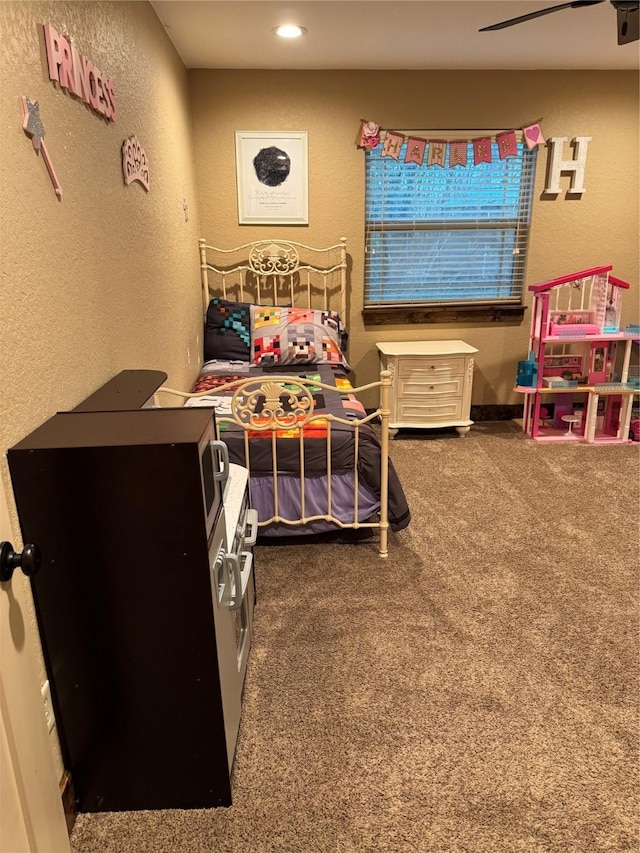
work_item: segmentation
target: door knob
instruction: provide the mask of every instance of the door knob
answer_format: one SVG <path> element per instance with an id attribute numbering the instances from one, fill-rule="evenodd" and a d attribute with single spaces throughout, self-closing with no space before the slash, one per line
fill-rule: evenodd
<path id="1" fill-rule="evenodd" d="M 10 542 L 0 542 L 0 583 L 11 580 L 13 573 L 16 568 L 21 568 L 24 574 L 29 577 L 33 576 L 39 571 L 41 563 L 41 553 L 39 547 L 33 544 L 25 545 L 22 553 L 17 553 Z"/>

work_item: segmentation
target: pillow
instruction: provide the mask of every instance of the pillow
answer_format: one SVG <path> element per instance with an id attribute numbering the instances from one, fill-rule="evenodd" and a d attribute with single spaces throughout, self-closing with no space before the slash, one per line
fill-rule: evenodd
<path id="1" fill-rule="evenodd" d="M 332 311 L 287 307 L 268 307 L 252 305 L 250 310 L 251 316 L 251 340 L 252 360 L 259 365 L 279 364 L 286 365 L 303 365 L 324 362 L 348 366 L 340 345 L 344 330 L 338 314 Z"/>
<path id="2" fill-rule="evenodd" d="M 251 346 L 250 315 L 250 304 L 217 298 L 213 298 L 210 302 L 207 311 L 204 335 L 204 361 L 215 360 L 250 361 Z"/>

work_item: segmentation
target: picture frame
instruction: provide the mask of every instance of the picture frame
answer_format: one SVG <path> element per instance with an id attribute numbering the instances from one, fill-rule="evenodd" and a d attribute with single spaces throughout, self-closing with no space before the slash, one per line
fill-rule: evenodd
<path id="1" fill-rule="evenodd" d="M 239 225 L 308 225 L 308 135 L 306 131 L 235 131 L 238 219 Z"/>

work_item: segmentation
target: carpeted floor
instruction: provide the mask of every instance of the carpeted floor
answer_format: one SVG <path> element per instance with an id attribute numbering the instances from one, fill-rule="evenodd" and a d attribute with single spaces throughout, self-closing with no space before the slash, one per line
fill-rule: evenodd
<path id="1" fill-rule="evenodd" d="M 72 838 L 73 853 L 391 853 L 616 853 L 638 850 L 638 727 L 639 447 L 630 445 L 536 444 L 510 422 L 477 423 L 468 435 L 400 433 L 390 447 L 414 517 L 408 530 L 391 536 L 389 560 L 378 560 L 375 542 L 259 546 L 256 553 L 258 605 L 234 775 L 234 805 L 228 809 L 78 815 Z"/>

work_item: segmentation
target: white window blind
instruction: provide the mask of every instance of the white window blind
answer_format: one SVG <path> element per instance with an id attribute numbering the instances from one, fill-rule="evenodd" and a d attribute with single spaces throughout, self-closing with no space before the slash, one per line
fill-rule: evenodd
<path id="1" fill-rule="evenodd" d="M 365 307 L 472 305 L 522 302 L 534 182 L 537 146 L 530 151 L 520 138 L 517 156 L 500 159 L 496 142 L 492 139 L 492 162 L 473 165 L 473 143 L 467 142 L 467 166 L 445 166 L 405 163 L 406 140 L 397 160 L 381 156 L 382 145 L 365 153 L 366 185 L 365 216 Z M 454 139 L 453 132 L 437 131 L 438 138 Z M 419 136 L 434 138 L 434 131 L 420 131 Z"/>

